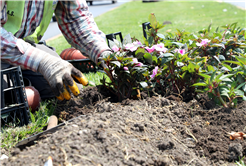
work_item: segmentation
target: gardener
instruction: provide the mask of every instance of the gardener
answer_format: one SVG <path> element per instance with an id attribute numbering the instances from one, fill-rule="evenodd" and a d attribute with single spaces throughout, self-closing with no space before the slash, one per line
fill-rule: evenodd
<path id="1" fill-rule="evenodd" d="M 71 46 L 81 51 L 85 55 L 89 57 L 93 62 L 98 63 L 99 58 L 112 53 L 105 40 L 105 36 L 98 28 L 93 18 L 92 14 L 88 11 L 88 7 L 85 0 L 61 1 L 41 1 L 27 0 L 25 1 L 1 1 L 1 69 L 13 66 L 21 65 L 23 77 L 29 79 L 31 83 L 39 92 L 42 99 L 52 98 L 55 96 L 62 101 L 65 97 L 68 101 L 71 97 L 65 87 L 69 86 L 70 90 L 76 95 L 80 93 L 78 88 L 73 79 L 75 76 L 81 84 L 83 81 L 83 74 L 68 62 L 60 58 L 53 48 L 40 44 L 39 42 L 48 26 L 54 12 L 59 26 L 62 33 Z"/>

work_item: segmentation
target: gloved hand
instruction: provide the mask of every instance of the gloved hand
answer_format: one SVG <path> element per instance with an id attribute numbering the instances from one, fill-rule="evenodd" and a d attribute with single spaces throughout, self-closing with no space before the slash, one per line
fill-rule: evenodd
<path id="1" fill-rule="evenodd" d="M 88 81 L 82 72 L 81 72 L 68 62 L 60 58 L 51 55 L 45 57 L 40 61 L 38 69 L 38 73 L 39 71 L 49 83 L 53 92 L 59 100 L 64 100 L 64 98 L 67 100 L 71 99 L 71 95 L 70 94 L 66 88 L 66 84 L 76 97 L 80 92 L 75 82 L 72 77 L 76 78 L 79 82 L 85 86 L 89 85 L 88 84 Z"/>

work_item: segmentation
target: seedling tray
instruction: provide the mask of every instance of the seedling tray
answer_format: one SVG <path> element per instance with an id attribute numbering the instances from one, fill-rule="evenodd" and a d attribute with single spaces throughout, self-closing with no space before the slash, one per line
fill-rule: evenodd
<path id="1" fill-rule="evenodd" d="M 29 122 L 30 118 L 30 114 L 28 106 L 28 104 L 25 91 L 24 83 L 20 66 L 16 67 L 13 67 L 2 70 L 1 71 L 1 125 L 3 128 L 8 124 L 16 126 L 20 126 L 27 125 Z M 4 80 L 6 80 L 6 84 L 5 82 Z"/>
<path id="2" fill-rule="evenodd" d="M 66 60 L 69 62 L 76 68 L 82 72 L 82 73 L 97 72 L 98 70 L 102 70 L 102 68 L 98 67 L 94 62 L 89 59 L 80 59 L 78 60 Z"/>

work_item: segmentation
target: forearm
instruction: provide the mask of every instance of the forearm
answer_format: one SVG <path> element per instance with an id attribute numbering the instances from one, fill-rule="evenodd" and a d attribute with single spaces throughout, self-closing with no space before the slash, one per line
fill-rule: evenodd
<path id="1" fill-rule="evenodd" d="M 36 72 L 39 65 L 39 63 L 46 53 L 45 52 L 34 47 L 28 43 L 21 39 L 14 37 L 12 33 L 8 32 L 3 28 L 1 26 L 1 61 L 8 63 L 15 66 L 19 65 L 20 66 L 25 69 L 29 69 Z"/>
<path id="2" fill-rule="evenodd" d="M 65 2 L 59 2 L 59 4 L 58 4 L 55 12 L 57 16 L 62 16 L 57 18 L 59 26 L 59 27 L 67 40 L 72 46 L 79 50 L 84 54 L 90 58 L 92 60 L 97 63 L 98 58 L 103 51 L 109 50 L 109 49 L 106 42 L 105 35 L 102 31 L 99 30 L 93 18 L 92 14 L 88 11 L 88 7 L 85 1 L 81 1 L 80 0 L 81 4 L 77 4 L 76 1 L 67 1 Z M 67 11 L 70 10 L 70 12 Z"/>

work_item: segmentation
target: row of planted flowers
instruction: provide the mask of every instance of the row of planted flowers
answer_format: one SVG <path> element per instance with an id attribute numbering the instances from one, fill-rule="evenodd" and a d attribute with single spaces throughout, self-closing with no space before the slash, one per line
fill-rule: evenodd
<path id="1" fill-rule="evenodd" d="M 207 93 L 209 97 L 214 99 L 218 104 L 222 104 L 225 107 L 235 107 L 239 99 L 246 100 L 246 47 L 245 34 L 246 28 L 237 27 L 236 23 L 216 28 L 215 32 L 211 32 L 211 26 L 196 33 L 191 33 L 184 31 L 177 30 L 176 34 L 168 33 L 164 35 L 157 32 L 166 26 L 157 21 L 153 12 L 149 17 L 151 28 L 146 31 L 148 36 L 142 43 L 137 39 L 129 35 L 125 36 L 122 43 L 116 40 L 108 42 L 114 53 L 104 59 L 108 68 L 105 69 L 112 82 L 107 82 L 103 78 L 102 83 L 118 96 L 119 100 L 139 96 L 140 91 L 144 91 L 164 95 L 172 94 L 184 100 L 199 97 L 199 93 Z"/>

